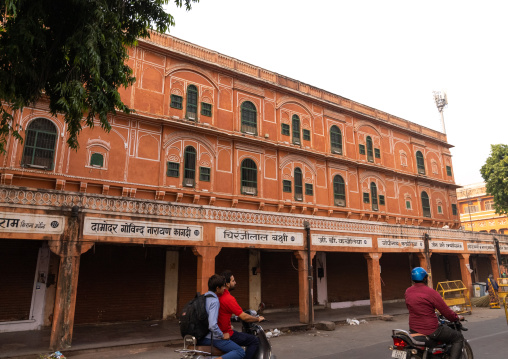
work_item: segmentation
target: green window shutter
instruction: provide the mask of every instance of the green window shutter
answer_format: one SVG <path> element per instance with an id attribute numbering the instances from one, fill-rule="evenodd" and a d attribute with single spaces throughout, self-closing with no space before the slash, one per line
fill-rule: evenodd
<path id="1" fill-rule="evenodd" d="M 170 107 L 177 109 L 182 109 L 183 107 L 183 97 L 181 96 L 175 95 L 171 95 L 171 100 Z"/>
<path id="2" fill-rule="evenodd" d="M 363 203 L 370 203 L 370 194 L 368 193 L 363 193 Z"/>
<path id="3" fill-rule="evenodd" d="M 308 195 L 313 196 L 313 184 L 306 183 L 305 186 L 305 194 Z"/>
<path id="4" fill-rule="evenodd" d="M 452 176 L 451 166 L 450 168 L 450 166 L 446 166 L 446 171 L 448 176 Z"/>
<path id="5" fill-rule="evenodd" d="M 452 204 L 452 213 L 455 217 L 457 214 L 457 206 L 456 204 Z"/>
<path id="6" fill-rule="evenodd" d="M 241 106 L 241 132 L 253 134 L 257 135 L 257 111 L 255 105 L 249 101 L 244 101 Z"/>
<path id="7" fill-rule="evenodd" d="M 301 144 L 300 137 L 300 128 L 301 126 L 299 117 L 297 115 L 293 115 L 292 120 L 292 140 L 293 144 Z"/>
<path id="8" fill-rule="evenodd" d="M 104 159 L 102 154 L 98 153 L 93 153 L 91 156 L 90 162 L 90 166 L 103 167 L 103 163 Z"/>
<path id="9" fill-rule="evenodd" d="M 379 204 L 381 205 L 385 205 L 385 196 L 383 195 L 379 195 Z"/>
<path id="10" fill-rule="evenodd" d="M 373 143 L 372 138 L 369 136 L 367 136 L 366 141 L 367 156 L 367 160 L 370 162 L 374 162 L 374 158 Z"/>
<path id="11" fill-rule="evenodd" d="M 429 217 L 430 219 L 431 215 L 430 200 L 426 192 L 424 190 L 421 194 L 422 207 L 423 211 L 423 216 L 425 217 Z"/>
<path id="12" fill-rule="evenodd" d="M 361 155 L 365 155 L 366 153 L 365 149 L 365 145 L 361 144 L 359 144 L 359 152 Z"/>
<path id="13" fill-rule="evenodd" d="M 294 171 L 294 190 L 295 200 L 299 201 L 303 200 L 303 174 L 300 168 L 298 166 Z"/>
<path id="14" fill-rule="evenodd" d="M 170 177 L 179 177 L 179 165 L 181 164 L 174 162 L 167 162 L 167 176 Z"/>
<path id="15" fill-rule="evenodd" d="M 411 209 L 411 201 L 407 200 L 406 201 L 406 209 Z"/>
<path id="16" fill-rule="evenodd" d="M 340 129 L 336 126 L 335 125 L 331 127 L 330 131 L 330 135 L 331 149 L 332 153 L 341 154 L 342 154 L 342 135 Z"/>
<path id="17" fill-rule="evenodd" d="M 345 183 L 343 179 L 340 175 L 336 175 L 333 179 L 334 202 L 334 204 L 337 206 L 345 207 L 346 205 L 345 187 Z"/>
<path id="18" fill-rule="evenodd" d="M 426 175 L 425 167 L 425 164 L 423 154 L 419 151 L 416 152 L 416 157 L 418 174 Z"/>
<path id="19" fill-rule="evenodd" d="M 292 184 L 290 180 L 283 180 L 283 192 L 291 193 L 292 191 Z"/>
<path id="20" fill-rule="evenodd" d="M 212 104 L 207 103 L 203 102 L 201 104 L 201 115 L 209 117 L 213 116 L 212 115 Z"/>
<path id="21" fill-rule="evenodd" d="M 440 205 L 438 205 L 437 210 L 438 210 L 438 214 L 442 214 L 443 213 L 442 208 L 442 206 Z"/>
<path id="22" fill-rule="evenodd" d="M 303 132 L 303 140 L 308 141 L 310 141 L 311 137 L 310 131 L 306 129 L 303 129 L 302 134 Z"/>
<path id="23" fill-rule="evenodd" d="M 241 193 L 251 195 L 257 195 L 257 167 L 255 162 L 251 159 L 246 159 L 242 161 L 241 168 Z"/>
<path id="24" fill-rule="evenodd" d="M 374 149 L 375 157 L 376 158 L 381 158 L 380 151 L 380 149 L 376 148 Z"/>
<path id="25" fill-rule="evenodd" d="M 48 170 L 53 170 L 54 166 L 54 160 L 57 137 L 57 130 L 55 125 L 50 120 L 43 118 L 39 118 L 31 121 L 26 130 L 26 134 L 24 144 L 23 155 L 21 164 L 24 166 L 33 167 Z"/>
<path id="26" fill-rule="evenodd" d="M 287 136 L 291 135 L 290 134 L 290 128 L 289 124 L 287 124 L 283 123 L 281 126 L 281 134 Z"/>
<path id="27" fill-rule="evenodd" d="M 193 85 L 189 85 L 187 89 L 187 98 L 186 115 L 187 119 L 194 121 L 198 120 L 197 119 L 198 99 L 198 91 L 197 87 Z"/>
<path id="28" fill-rule="evenodd" d="M 211 175 L 210 174 L 210 168 L 206 167 L 200 167 L 200 181 L 210 182 Z"/>

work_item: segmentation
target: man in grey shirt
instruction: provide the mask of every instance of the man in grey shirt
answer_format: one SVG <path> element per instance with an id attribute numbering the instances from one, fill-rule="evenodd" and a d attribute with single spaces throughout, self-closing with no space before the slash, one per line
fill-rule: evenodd
<path id="1" fill-rule="evenodd" d="M 222 295 L 226 287 L 225 278 L 222 276 L 215 274 L 209 278 L 208 285 L 209 290 L 206 294 L 206 309 L 208 316 L 209 329 L 210 331 L 207 335 L 198 342 L 198 345 L 207 346 L 211 345 L 213 336 L 213 346 L 225 353 L 217 359 L 243 359 L 245 356 L 245 351 L 237 344 L 230 340 L 228 335 L 224 336 L 217 323 L 218 315 L 220 306 L 218 296 Z"/>

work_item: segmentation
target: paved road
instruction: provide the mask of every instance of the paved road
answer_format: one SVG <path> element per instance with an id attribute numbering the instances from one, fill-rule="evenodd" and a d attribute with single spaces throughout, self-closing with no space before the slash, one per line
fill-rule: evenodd
<path id="1" fill-rule="evenodd" d="M 407 328 L 407 315 L 394 317 L 394 321 L 388 322 L 375 320 L 358 326 L 338 326 L 335 331 L 330 332 L 316 331 L 290 333 L 272 339 L 273 350 L 278 359 L 331 359 L 342 358 L 346 359 L 389 358 L 391 354 L 388 348 L 392 343 L 390 337 L 392 328 Z M 464 325 L 471 330 L 463 334 L 470 342 L 476 359 L 493 359 L 504 358 L 508 352 L 508 326 L 504 314 L 501 310 L 482 309 L 475 310 L 472 316 L 467 316 L 468 322 Z M 166 358 L 171 359 L 179 359 L 179 355 L 174 352 L 174 348 L 166 348 L 138 349 L 123 349 L 123 350 L 84 354 L 68 357 L 79 359 L 105 358 L 152 359 Z"/>

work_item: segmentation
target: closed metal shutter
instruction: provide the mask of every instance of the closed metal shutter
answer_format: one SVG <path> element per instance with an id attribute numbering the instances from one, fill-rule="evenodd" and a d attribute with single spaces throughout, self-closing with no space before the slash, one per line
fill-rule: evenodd
<path id="1" fill-rule="evenodd" d="M 0 239 L 0 322 L 12 321 L 29 320 L 37 262 L 38 252 L 42 242 L 20 240 Z"/>
<path id="2" fill-rule="evenodd" d="M 109 245 L 98 244 L 81 256 L 75 315 L 75 324 L 162 319 L 163 308 L 165 263 L 165 255 L 166 249 L 162 247 L 152 247 Z"/>
<path id="3" fill-rule="evenodd" d="M 267 309 L 276 308 L 299 308 L 298 265 L 298 261 L 292 252 L 268 252 L 262 251 L 261 258 L 262 300 L 265 304 Z"/>

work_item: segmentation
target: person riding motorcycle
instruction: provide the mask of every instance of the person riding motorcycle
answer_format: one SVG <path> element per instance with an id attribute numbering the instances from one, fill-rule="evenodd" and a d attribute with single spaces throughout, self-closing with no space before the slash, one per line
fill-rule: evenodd
<path id="1" fill-rule="evenodd" d="M 459 359 L 461 355 L 464 339 L 461 333 L 452 329 L 445 325 L 440 325 L 435 312 L 436 308 L 446 319 L 453 322 L 465 319 L 458 315 L 449 308 L 441 297 L 438 292 L 428 286 L 428 274 L 424 268 L 420 267 L 416 267 L 411 272 L 411 278 L 414 284 L 406 290 L 405 295 L 406 305 L 409 311 L 409 325 L 411 333 L 419 333 L 430 339 L 452 344 L 450 355 L 450 359 Z"/>

